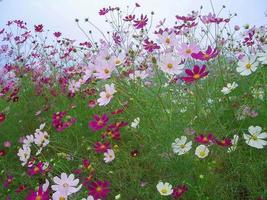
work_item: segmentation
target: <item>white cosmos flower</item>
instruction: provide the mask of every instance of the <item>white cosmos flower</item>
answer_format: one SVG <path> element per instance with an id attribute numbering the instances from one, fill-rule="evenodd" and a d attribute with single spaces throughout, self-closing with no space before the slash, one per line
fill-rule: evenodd
<path id="1" fill-rule="evenodd" d="M 43 132 L 39 131 L 41 132 L 36 132 L 34 135 L 34 142 L 37 146 L 42 148 L 48 145 L 49 143 L 49 136 L 47 132 L 45 131 Z"/>
<path id="2" fill-rule="evenodd" d="M 228 94 L 233 90 L 238 87 L 238 84 L 234 82 L 232 83 L 227 83 L 227 86 L 222 88 L 221 92 L 226 95 Z"/>
<path id="3" fill-rule="evenodd" d="M 262 48 L 264 52 L 259 53 L 257 54 L 258 58 L 258 59 L 262 64 L 267 65 L 267 45 L 264 45 Z"/>
<path id="4" fill-rule="evenodd" d="M 227 152 L 229 153 L 235 151 L 237 147 L 238 139 L 239 141 L 239 136 L 238 135 L 234 135 L 232 141 L 231 139 L 232 145 L 232 146 L 228 148 Z"/>
<path id="5" fill-rule="evenodd" d="M 54 200 L 54 196 L 64 195 L 69 196 L 69 195 L 77 192 L 81 189 L 82 185 L 78 186 L 79 182 L 79 179 L 73 179 L 75 178 L 73 174 L 70 174 L 68 177 L 66 173 L 61 173 L 61 174 L 60 178 L 56 176 L 56 177 L 53 178 L 53 180 L 56 185 L 52 185 L 51 187 L 53 191 L 55 191 L 54 195 L 53 193 L 53 198 Z"/>
<path id="6" fill-rule="evenodd" d="M 108 149 L 104 154 L 104 159 L 105 163 L 107 163 L 112 162 L 115 158 L 115 154 L 113 150 L 112 149 Z"/>
<path id="7" fill-rule="evenodd" d="M 111 100 L 113 97 L 113 96 L 117 91 L 116 92 L 115 87 L 113 83 L 109 85 L 107 83 L 105 86 L 105 91 L 100 92 L 100 97 L 101 98 L 97 99 L 97 101 L 100 106 L 104 106 L 108 104 Z"/>
<path id="8" fill-rule="evenodd" d="M 135 80 L 139 78 L 142 80 L 146 78 L 147 76 L 148 78 L 148 75 L 146 71 L 145 70 L 141 71 L 142 70 L 138 70 L 134 71 L 134 72 L 129 74 L 129 77 L 131 80 Z"/>
<path id="9" fill-rule="evenodd" d="M 200 145 L 196 148 L 195 153 L 195 155 L 200 158 L 202 159 L 208 156 L 209 152 L 209 149 L 204 145 Z"/>
<path id="10" fill-rule="evenodd" d="M 240 73 L 241 76 L 247 76 L 251 74 L 251 73 L 256 71 L 258 66 L 258 62 L 256 60 L 256 56 L 252 56 L 250 57 L 244 56 L 238 63 L 238 67 L 236 69 L 237 72 Z"/>
<path id="11" fill-rule="evenodd" d="M 174 143 L 172 143 L 172 148 L 174 153 L 178 153 L 178 155 L 182 155 L 189 151 L 192 147 L 192 141 L 190 141 L 187 143 L 186 144 L 187 140 L 187 137 L 185 136 L 181 136 L 181 138 L 176 138 Z"/>
<path id="12" fill-rule="evenodd" d="M 140 122 L 140 118 L 138 116 L 137 119 L 136 117 L 132 123 L 131 122 L 131 127 L 134 128 L 138 128 Z"/>
<path id="13" fill-rule="evenodd" d="M 156 187 L 158 191 L 161 195 L 166 196 L 171 195 L 173 192 L 172 185 L 166 182 L 167 183 L 163 183 L 161 180 L 157 185 Z"/>
<path id="14" fill-rule="evenodd" d="M 262 128 L 259 126 L 250 126 L 248 129 L 248 130 L 250 134 L 243 134 L 245 141 L 248 145 L 255 148 L 260 149 L 264 148 L 265 145 L 267 145 L 267 141 L 264 140 L 262 140 L 267 138 L 267 134 L 266 132 L 262 132 Z"/>
<path id="15" fill-rule="evenodd" d="M 26 135 L 25 139 L 23 141 L 23 145 L 30 147 L 31 145 L 34 141 L 34 136 L 32 135 Z"/>
<path id="16" fill-rule="evenodd" d="M 25 145 L 23 145 L 23 147 L 19 149 L 17 155 L 19 156 L 21 163 L 22 161 L 22 166 L 26 165 L 29 159 L 31 154 L 31 150 L 29 146 Z"/>

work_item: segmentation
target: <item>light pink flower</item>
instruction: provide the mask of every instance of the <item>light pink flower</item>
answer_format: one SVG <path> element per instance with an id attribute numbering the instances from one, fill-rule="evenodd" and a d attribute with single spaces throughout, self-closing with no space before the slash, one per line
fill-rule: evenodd
<path id="1" fill-rule="evenodd" d="M 191 58 L 191 54 L 194 53 L 200 52 L 199 51 L 199 46 L 197 44 L 193 43 L 190 44 L 182 43 L 178 49 L 177 48 L 178 52 L 178 55 L 182 57 L 183 58 Z"/>
<path id="2" fill-rule="evenodd" d="M 100 97 L 101 98 L 97 99 L 97 101 L 100 106 L 104 106 L 108 104 L 113 97 L 113 95 L 118 91 L 116 91 L 113 83 L 110 85 L 106 84 L 105 87 L 105 91 L 100 92 Z"/>

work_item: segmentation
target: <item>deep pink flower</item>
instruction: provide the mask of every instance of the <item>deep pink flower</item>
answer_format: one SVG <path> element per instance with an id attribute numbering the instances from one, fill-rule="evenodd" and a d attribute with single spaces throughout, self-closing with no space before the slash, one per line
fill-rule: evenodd
<path id="1" fill-rule="evenodd" d="M 31 176 L 35 176 L 33 175 L 39 174 L 43 172 L 43 163 L 42 162 L 38 162 L 38 164 L 34 165 L 28 169 L 28 174 Z"/>
<path id="2" fill-rule="evenodd" d="M 97 154 L 98 153 L 104 153 L 109 149 L 111 149 L 110 143 L 108 142 L 103 143 L 101 142 L 97 142 L 94 144 L 94 148 Z"/>
<path id="3" fill-rule="evenodd" d="M 183 80 L 187 83 L 191 83 L 200 79 L 208 75 L 208 73 L 210 72 L 206 71 L 206 65 L 203 65 L 201 68 L 197 65 L 196 64 L 193 68 L 193 70 L 187 69 L 186 68 L 185 72 L 187 75 L 186 77 L 182 77 L 182 81 Z"/>
<path id="4" fill-rule="evenodd" d="M 191 54 L 192 58 L 197 59 L 203 61 L 208 61 L 213 58 L 214 58 L 219 54 L 219 50 L 216 49 L 218 48 L 211 49 L 213 48 L 209 45 L 206 51 L 204 52 L 200 51 L 197 53 L 193 53 Z"/>
<path id="5" fill-rule="evenodd" d="M 77 119 L 73 117 L 67 116 L 66 117 L 67 113 L 68 112 L 56 112 L 58 113 L 53 113 L 52 120 L 52 124 L 56 129 L 58 132 L 62 132 L 63 131 L 67 128 L 69 127 L 77 121 Z M 66 118 L 66 120 L 63 120 L 63 118 Z"/>
<path id="6" fill-rule="evenodd" d="M 201 144 L 208 144 L 213 142 L 215 138 L 213 135 L 214 134 L 209 133 L 211 134 L 209 134 L 206 136 L 202 134 L 197 136 L 196 135 L 195 141 Z"/>
<path id="7" fill-rule="evenodd" d="M 6 117 L 4 113 L 0 113 L 0 125 L 4 120 L 5 122 Z"/>
<path id="8" fill-rule="evenodd" d="M 0 157 L 5 156 L 6 155 L 6 151 L 4 150 L 0 150 Z"/>
<path id="9" fill-rule="evenodd" d="M 145 39 L 144 42 L 143 46 L 145 47 L 143 48 L 149 52 L 152 52 L 156 49 L 160 49 L 160 45 L 159 47 L 156 42 L 155 44 L 152 40 L 150 41 L 147 39 Z"/>
<path id="10" fill-rule="evenodd" d="M 9 187 L 9 186 L 13 181 L 14 177 L 10 175 L 8 176 L 7 177 L 4 181 L 3 186 L 5 188 Z"/>
<path id="11" fill-rule="evenodd" d="M 173 189 L 172 197 L 175 199 L 180 199 L 178 198 L 182 197 L 183 194 L 188 191 L 188 189 L 186 185 L 179 185 L 174 188 Z"/>
<path id="12" fill-rule="evenodd" d="M 232 146 L 232 140 L 229 138 L 225 138 L 221 140 L 215 139 L 216 144 L 222 147 L 228 147 Z"/>
<path id="13" fill-rule="evenodd" d="M 95 100 L 89 100 L 88 105 L 88 107 L 93 108 L 97 105 L 97 101 Z"/>
<path id="14" fill-rule="evenodd" d="M 61 36 L 61 32 L 54 32 L 54 36 L 57 38 Z"/>
<path id="15" fill-rule="evenodd" d="M 124 16 L 126 17 L 122 20 L 127 21 L 133 21 L 135 19 L 135 15 L 127 15 L 129 16 Z"/>
<path id="16" fill-rule="evenodd" d="M 147 15 L 143 16 L 143 14 L 142 14 L 140 19 L 138 19 L 134 20 L 134 27 L 137 29 L 141 29 L 145 26 L 147 25 L 148 20 Z"/>
<path id="17" fill-rule="evenodd" d="M 43 187 L 41 186 L 39 186 L 38 191 L 34 192 L 36 191 L 32 190 L 30 192 L 26 198 L 26 200 L 49 200 L 49 190 L 43 191 Z"/>
<path id="18" fill-rule="evenodd" d="M 105 127 L 107 124 L 109 120 L 108 116 L 105 114 L 100 117 L 100 116 L 95 114 L 94 117 L 94 119 L 89 122 L 89 126 L 93 131 L 97 131 Z"/>
<path id="19" fill-rule="evenodd" d="M 99 10 L 99 15 L 105 15 L 111 10 L 108 8 L 103 8 Z"/>
<path id="20" fill-rule="evenodd" d="M 107 181 L 99 181 L 101 180 L 93 182 L 89 185 L 89 195 L 91 195 L 95 198 L 93 199 L 106 199 L 107 196 L 109 192 L 109 187 L 110 183 Z"/>
<path id="21" fill-rule="evenodd" d="M 37 25 L 34 25 L 35 31 L 36 32 L 43 32 L 43 25 L 41 24 Z"/>

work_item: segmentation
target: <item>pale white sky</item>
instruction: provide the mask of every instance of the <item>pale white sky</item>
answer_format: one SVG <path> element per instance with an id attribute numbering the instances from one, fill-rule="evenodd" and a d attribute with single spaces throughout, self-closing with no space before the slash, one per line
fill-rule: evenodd
<path id="1" fill-rule="evenodd" d="M 204 11 L 211 11 L 210 0 L 138 0 L 59 0 L 2 0 L 0 3 L 0 29 L 8 20 L 19 19 L 26 21 L 31 27 L 35 24 L 43 24 L 52 31 L 60 31 L 67 37 L 80 40 L 84 39 L 84 36 L 76 26 L 74 19 L 77 18 L 83 19 L 87 17 L 105 31 L 107 27 L 103 25 L 104 21 L 104 17 L 99 16 L 98 12 L 100 8 L 110 6 L 118 6 L 126 9 L 126 5 L 133 6 L 137 1 L 141 6 L 139 13 L 143 12 L 148 14 L 153 10 L 155 13 L 155 22 L 166 17 L 171 24 L 175 19 L 174 16 L 178 14 L 181 15 L 186 14 L 192 10 L 199 9 L 202 4 L 204 7 Z M 259 25 L 263 24 L 267 24 L 267 17 L 264 16 L 264 13 L 267 9 L 267 0 L 213 0 L 214 6 L 216 11 L 219 11 L 222 5 L 226 5 L 224 13 L 226 17 L 230 11 L 233 13 L 238 13 L 238 15 L 233 21 L 233 25 L 238 24 L 244 25 L 243 24 L 247 23 Z"/>

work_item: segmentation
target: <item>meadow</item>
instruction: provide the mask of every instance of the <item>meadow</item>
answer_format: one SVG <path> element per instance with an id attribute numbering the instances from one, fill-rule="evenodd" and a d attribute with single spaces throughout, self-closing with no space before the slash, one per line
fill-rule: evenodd
<path id="1" fill-rule="evenodd" d="M 101 199 L 144 200 L 178 199 L 191 200 L 262 200 L 267 198 L 267 96 L 267 26 L 239 25 L 232 25 L 231 20 L 235 15 L 221 16 L 221 12 L 202 13 L 201 9 L 184 16 L 178 14 L 171 19 L 165 19 L 159 22 L 155 28 L 151 26 L 154 13 L 134 14 L 141 5 L 135 4 L 129 12 L 116 7 L 100 8 L 99 15 L 111 26 L 111 31 L 106 33 L 88 19 L 81 20 L 76 19 L 77 27 L 84 33 L 88 40 L 82 42 L 66 38 L 57 30 L 47 30 L 42 23 L 29 28 L 24 20 L 10 20 L 5 27 L 0 28 L 0 120 L 0 200 L 68 200 L 97 200 Z M 165 27 L 165 20 L 173 21 L 173 26 Z M 93 33 L 101 35 L 101 40 L 94 40 Z M 83 24 L 89 24 L 93 30 L 83 29 Z"/>

